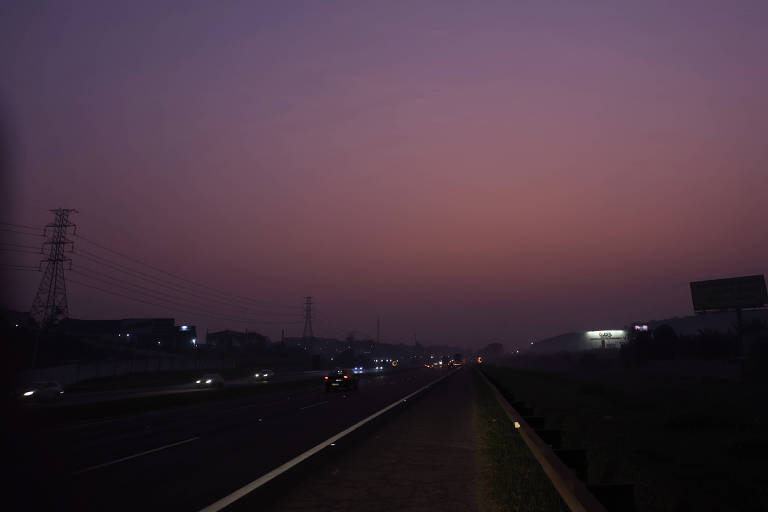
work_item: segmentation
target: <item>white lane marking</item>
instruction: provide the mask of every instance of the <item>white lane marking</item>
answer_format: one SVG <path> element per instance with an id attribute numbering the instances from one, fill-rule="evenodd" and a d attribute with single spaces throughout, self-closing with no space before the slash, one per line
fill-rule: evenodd
<path id="1" fill-rule="evenodd" d="M 452 372 L 442 376 L 420 388 L 414 392 L 398 400 L 384 408 L 308 450 L 233 492 L 201 510 L 200 512 L 217 512 L 226 507 L 260 487 L 281 474 L 307 459 L 324 448 L 335 445 L 337 441 L 370 421 L 381 415 L 417 394 L 449 376 L 454 373 Z"/>
<path id="2" fill-rule="evenodd" d="M 328 403 L 328 401 L 325 401 L 317 403 L 302 407 L 298 410 L 303 410 L 312 408 L 318 406 Z"/>
<path id="3" fill-rule="evenodd" d="M 105 467 L 152 453 L 191 442 L 200 439 L 199 437 L 194 437 L 189 439 L 170 444 L 125 457 L 105 463 L 85 468 L 74 472 L 73 475 L 77 475 Z"/>

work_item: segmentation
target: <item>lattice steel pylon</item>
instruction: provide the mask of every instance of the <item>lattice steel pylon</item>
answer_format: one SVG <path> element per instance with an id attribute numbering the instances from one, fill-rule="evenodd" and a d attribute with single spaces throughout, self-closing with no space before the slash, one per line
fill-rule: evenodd
<path id="1" fill-rule="evenodd" d="M 307 296 L 305 299 L 305 320 L 303 332 L 303 339 L 310 339 L 314 338 L 312 326 L 312 311 L 311 309 L 312 305 L 311 296 Z"/>
<path id="2" fill-rule="evenodd" d="M 37 292 L 33 302 L 30 315 L 40 328 L 48 327 L 67 317 L 68 313 L 68 306 L 64 273 L 64 267 L 66 263 L 71 263 L 71 259 L 65 256 L 66 248 L 69 247 L 72 253 L 74 243 L 66 237 L 71 227 L 74 235 L 76 226 L 69 221 L 69 214 L 78 213 L 76 209 L 59 209 L 51 210 L 55 217 L 54 222 L 45 226 L 45 236 L 51 228 L 51 233 L 42 247 L 49 246 L 48 258 L 41 260 L 40 265 L 46 262 L 46 267 Z"/>

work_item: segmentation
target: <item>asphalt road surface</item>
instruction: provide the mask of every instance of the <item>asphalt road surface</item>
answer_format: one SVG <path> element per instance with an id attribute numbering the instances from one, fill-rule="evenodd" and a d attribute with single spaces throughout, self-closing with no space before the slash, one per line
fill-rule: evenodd
<path id="1" fill-rule="evenodd" d="M 434 380 L 448 370 L 417 369 L 396 374 L 371 376 L 361 380 L 359 391 L 326 393 L 320 379 L 317 386 L 293 392 L 270 393 L 246 398 L 222 401 L 83 424 L 13 433 L 6 451 L 10 458 L 13 477 L 11 494 L 17 510 L 200 510 L 341 431 Z"/>
<path id="2" fill-rule="evenodd" d="M 99 402 L 131 398 L 135 398 L 207 391 L 207 389 L 201 389 L 192 382 L 177 385 L 151 388 L 130 389 L 75 393 L 65 393 L 58 401 L 58 405 L 64 405 Z M 328 372 L 320 371 L 306 371 L 304 372 L 278 373 L 272 378 L 266 381 L 256 379 L 252 377 L 229 380 L 225 381 L 226 387 L 263 386 L 272 383 L 298 381 L 320 376 Z M 202 371 L 200 376 L 206 373 L 216 373 Z"/>

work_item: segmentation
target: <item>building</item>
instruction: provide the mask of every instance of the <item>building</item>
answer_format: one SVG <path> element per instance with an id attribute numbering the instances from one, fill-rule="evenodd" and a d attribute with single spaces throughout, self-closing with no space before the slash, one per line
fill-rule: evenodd
<path id="1" fill-rule="evenodd" d="M 532 342 L 527 352 L 534 355 L 542 355 L 566 352 L 579 352 L 597 350 L 615 350 L 628 341 L 629 337 L 627 331 L 620 329 L 605 329 L 599 330 L 576 332 L 568 333 L 538 341 Z"/>

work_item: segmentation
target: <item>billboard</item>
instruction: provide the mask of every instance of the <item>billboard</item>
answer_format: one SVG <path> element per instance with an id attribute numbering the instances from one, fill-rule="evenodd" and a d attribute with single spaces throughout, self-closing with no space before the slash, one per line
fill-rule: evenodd
<path id="1" fill-rule="evenodd" d="M 694 311 L 721 310 L 757 307 L 768 305 L 768 295 L 766 288 L 765 280 L 763 275 L 755 275 L 741 277 L 691 282 L 690 287 Z"/>

